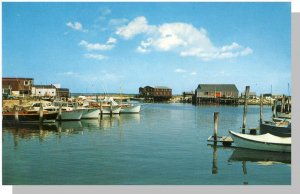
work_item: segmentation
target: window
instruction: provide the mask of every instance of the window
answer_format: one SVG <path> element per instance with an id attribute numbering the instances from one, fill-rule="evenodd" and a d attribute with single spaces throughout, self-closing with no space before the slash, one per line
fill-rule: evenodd
<path id="1" fill-rule="evenodd" d="M 26 80 L 24 82 L 24 86 L 29 86 L 30 85 L 30 81 Z"/>

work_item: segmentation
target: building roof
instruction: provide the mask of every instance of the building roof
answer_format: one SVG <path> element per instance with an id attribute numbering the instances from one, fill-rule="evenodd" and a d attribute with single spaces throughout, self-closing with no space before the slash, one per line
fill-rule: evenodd
<path id="1" fill-rule="evenodd" d="M 197 88 L 198 92 L 199 90 L 202 91 L 226 91 L 231 92 L 233 91 L 238 92 L 238 90 L 236 86 L 234 85 L 236 84 L 199 84 Z"/>
<path id="2" fill-rule="evenodd" d="M 4 77 L 1 79 L 5 79 L 16 80 L 33 80 L 33 78 L 21 78 L 23 77 L 16 78 L 18 77 L 14 78 L 8 77 Z"/>
<path id="3" fill-rule="evenodd" d="M 57 88 L 58 91 L 65 91 L 69 92 L 69 89 L 67 88 Z"/>
<path id="4" fill-rule="evenodd" d="M 160 89 L 171 89 L 171 88 L 164 86 L 156 86 L 153 88 Z"/>
<path id="5" fill-rule="evenodd" d="M 55 89 L 57 88 L 53 85 L 33 85 L 33 87 L 38 88 L 53 89 L 51 88 Z"/>

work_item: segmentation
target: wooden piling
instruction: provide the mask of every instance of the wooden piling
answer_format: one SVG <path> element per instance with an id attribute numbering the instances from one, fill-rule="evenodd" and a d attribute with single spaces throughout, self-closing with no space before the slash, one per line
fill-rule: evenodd
<path id="1" fill-rule="evenodd" d="M 260 98 L 260 124 L 262 124 L 263 120 L 263 96 L 261 93 Z"/>
<path id="2" fill-rule="evenodd" d="M 218 130 L 219 114 L 219 112 L 214 112 L 214 144 L 217 144 L 217 139 L 218 141 L 217 137 L 218 138 L 217 134 Z"/>
<path id="3" fill-rule="evenodd" d="M 100 119 L 104 118 L 103 117 L 103 112 L 102 101 L 100 101 Z"/>
<path id="4" fill-rule="evenodd" d="M 243 120 L 242 133 L 245 134 L 246 122 L 246 117 L 248 106 L 248 98 L 250 87 L 251 86 L 246 86 L 244 101 L 245 101 L 244 104 L 244 111 Z"/>
<path id="5" fill-rule="evenodd" d="M 277 117 L 276 116 L 277 109 L 276 111 L 277 107 L 277 99 L 274 100 L 273 111 L 273 118 Z"/>
<path id="6" fill-rule="evenodd" d="M 287 111 L 289 114 L 290 110 L 290 100 L 288 96 L 287 99 L 287 103 L 286 101 L 287 107 L 286 113 Z"/>
<path id="7" fill-rule="evenodd" d="M 110 102 L 110 117 L 112 117 L 112 113 L 113 109 L 112 106 L 112 102 Z"/>
<path id="8" fill-rule="evenodd" d="M 42 103 L 40 103 L 39 112 L 39 120 L 41 124 L 43 121 L 43 108 Z"/>
<path id="9" fill-rule="evenodd" d="M 281 113 L 283 113 L 285 108 L 284 105 L 285 107 L 285 96 L 284 94 L 281 100 Z"/>
<path id="10" fill-rule="evenodd" d="M 62 103 L 60 103 L 59 106 L 58 121 L 59 119 L 61 122 L 62 116 L 61 117 L 62 114 Z"/>
<path id="11" fill-rule="evenodd" d="M 15 123 L 19 123 L 18 110 L 18 106 L 16 105 L 14 105 L 13 112 L 14 110 L 15 119 Z"/>

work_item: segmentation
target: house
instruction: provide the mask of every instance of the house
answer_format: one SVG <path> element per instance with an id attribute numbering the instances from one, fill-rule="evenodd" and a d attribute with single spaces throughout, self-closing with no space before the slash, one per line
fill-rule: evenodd
<path id="1" fill-rule="evenodd" d="M 3 95 L 5 93 L 10 95 L 19 96 L 23 96 L 31 95 L 32 90 L 32 86 L 34 82 L 34 79 L 32 78 L 11 78 L 5 77 L 3 78 L 2 79 L 2 91 Z"/>
<path id="2" fill-rule="evenodd" d="M 172 89 L 164 86 L 155 86 L 157 87 L 146 86 L 145 88 L 141 87 L 139 88 L 139 92 L 140 96 L 145 98 L 148 99 L 153 99 L 153 101 L 166 101 L 171 99 L 172 97 Z"/>
<path id="3" fill-rule="evenodd" d="M 53 85 L 33 85 L 32 88 L 32 96 L 41 97 L 56 97 L 57 93 L 57 88 Z"/>
<path id="4" fill-rule="evenodd" d="M 195 91 L 195 95 L 193 101 L 194 104 L 237 104 L 238 102 L 239 92 L 235 84 L 199 84 Z"/>
<path id="5" fill-rule="evenodd" d="M 57 94 L 57 97 L 62 98 L 66 98 L 66 99 L 70 97 L 70 93 L 68 88 L 57 88 L 57 92 L 56 90 Z"/>

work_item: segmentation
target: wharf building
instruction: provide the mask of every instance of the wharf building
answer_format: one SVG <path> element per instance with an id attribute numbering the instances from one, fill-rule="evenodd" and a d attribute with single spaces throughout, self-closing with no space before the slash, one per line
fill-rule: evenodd
<path id="1" fill-rule="evenodd" d="M 139 96 L 143 98 L 145 98 L 146 101 L 160 102 L 165 101 L 169 101 L 172 97 L 172 89 L 164 86 L 158 86 L 154 87 L 148 86 L 144 86 L 146 87 L 140 87 L 139 90 Z"/>
<path id="2" fill-rule="evenodd" d="M 195 94 L 193 98 L 193 104 L 197 105 L 204 104 L 224 104 L 237 105 L 239 102 L 239 92 L 235 84 L 199 84 L 195 91 Z"/>
<path id="3" fill-rule="evenodd" d="M 32 78 L 10 78 L 4 77 L 6 78 L 2 78 L 2 96 L 9 95 L 16 97 L 21 97 L 26 98 L 30 97 L 37 98 L 63 98 L 67 99 L 70 95 L 69 89 L 67 88 L 62 88 L 61 89 L 60 84 L 42 85 L 34 85 L 34 79 Z"/>

